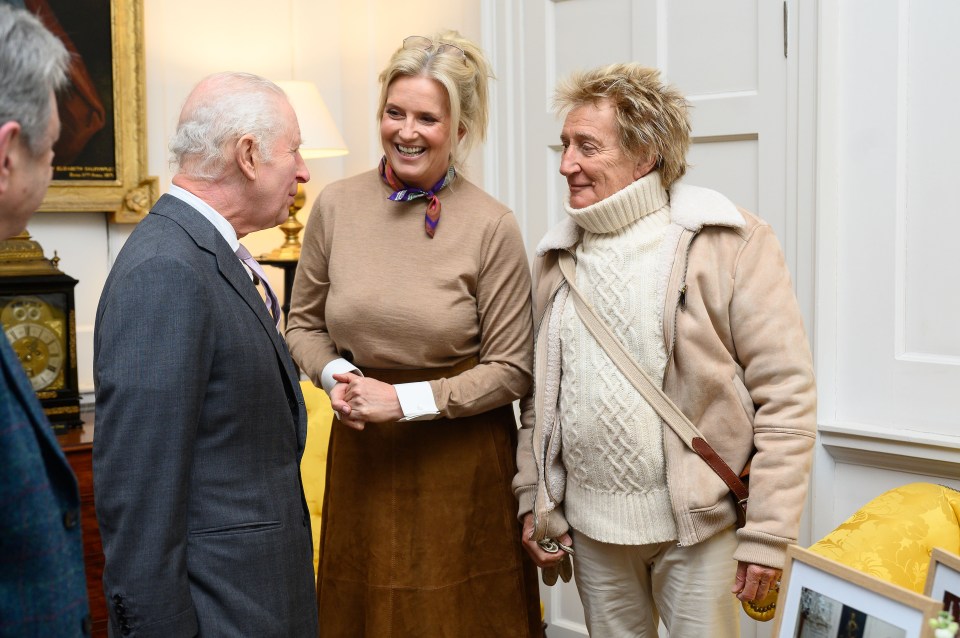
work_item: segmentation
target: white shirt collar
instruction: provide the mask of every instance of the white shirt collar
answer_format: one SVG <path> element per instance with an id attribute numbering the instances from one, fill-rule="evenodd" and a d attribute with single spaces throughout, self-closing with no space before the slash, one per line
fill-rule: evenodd
<path id="1" fill-rule="evenodd" d="M 212 224 L 223 237 L 234 252 L 239 248 L 240 244 L 235 230 L 227 220 L 210 205 L 192 193 L 181 187 L 171 183 L 168 193 L 173 196 L 194 208 L 205 218 Z"/>

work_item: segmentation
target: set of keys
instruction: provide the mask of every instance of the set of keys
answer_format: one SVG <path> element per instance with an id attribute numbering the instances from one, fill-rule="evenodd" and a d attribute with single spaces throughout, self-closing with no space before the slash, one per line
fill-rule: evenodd
<path id="1" fill-rule="evenodd" d="M 569 582 L 573 574 L 571 556 L 575 553 L 573 548 L 553 539 L 546 539 L 538 542 L 538 544 L 543 551 L 552 554 L 563 551 L 564 555 L 559 564 L 554 568 L 542 569 L 542 581 L 548 586 L 553 586 L 557 581 L 558 577 L 565 583 Z"/>

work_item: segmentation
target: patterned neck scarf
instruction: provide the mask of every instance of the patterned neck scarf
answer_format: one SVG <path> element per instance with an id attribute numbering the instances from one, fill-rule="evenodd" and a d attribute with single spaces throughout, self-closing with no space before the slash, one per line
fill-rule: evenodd
<path id="1" fill-rule="evenodd" d="M 441 209 L 441 203 L 436 193 L 454 180 L 456 172 L 452 164 L 441 179 L 427 191 L 414 187 L 409 187 L 398 178 L 384 156 L 381 161 L 379 167 L 380 176 L 388 186 L 395 191 L 387 198 L 392 201 L 409 201 L 421 197 L 427 198 L 428 202 L 425 214 L 425 230 L 430 239 L 434 237 L 439 220 Z"/>

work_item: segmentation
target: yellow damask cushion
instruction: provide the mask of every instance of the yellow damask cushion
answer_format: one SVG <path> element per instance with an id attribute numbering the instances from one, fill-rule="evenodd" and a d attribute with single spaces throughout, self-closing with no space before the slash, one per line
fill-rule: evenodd
<path id="1" fill-rule="evenodd" d="M 308 419 L 308 428 L 306 444 L 300 467 L 306 500 L 310 512 L 314 546 L 314 567 L 316 572 L 318 560 L 319 536 L 322 505 L 325 485 L 325 468 L 327 456 L 327 449 L 333 414 L 327 394 L 321 389 L 317 388 L 309 381 L 301 381 L 301 388 L 305 401 Z"/>
<path id="2" fill-rule="evenodd" d="M 927 483 L 913 483 L 890 490 L 869 502 L 833 531 L 809 548 L 811 551 L 866 573 L 916 592 L 923 593 L 931 552 L 934 547 L 940 547 L 954 554 L 960 553 L 960 492 L 943 486 Z"/>

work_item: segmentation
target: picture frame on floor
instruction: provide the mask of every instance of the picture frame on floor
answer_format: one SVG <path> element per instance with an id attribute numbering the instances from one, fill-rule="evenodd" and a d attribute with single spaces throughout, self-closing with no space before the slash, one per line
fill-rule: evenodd
<path id="1" fill-rule="evenodd" d="M 943 604 L 931 597 L 907 590 L 821 556 L 802 548 L 788 547 L 787 559 L 783 572 L 773 635 L 777 638 L 811 638 L 815 637 L 844 638 L 932 638 L 934 633 L 927 620 L 936 617 Z"/>
<path id="2" fill-rule="evenodd" d="M 954 620 L 960 623 L 960 557 L 941 548 L 934 548 L 932 552 L 925 587 L 925 595 L 941 602 L 943 610 L 950 612 Z"/>

